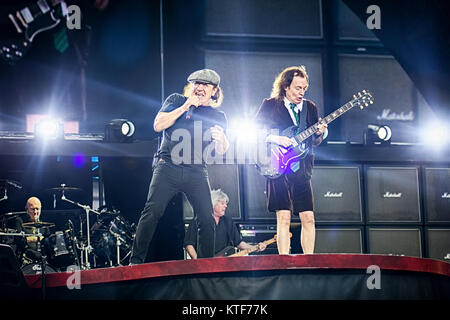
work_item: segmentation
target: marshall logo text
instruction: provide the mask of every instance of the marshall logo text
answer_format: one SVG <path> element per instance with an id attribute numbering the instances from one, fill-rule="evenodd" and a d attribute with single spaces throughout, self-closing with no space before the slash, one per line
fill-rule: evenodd
<path id="1" fill-rule="evenodd" d="M 383 198 L 400 198 L 402 197 L 402 193 L 396 193 L 386 192 L 383 196 Z"/>
<path id="2" fill-rule="evenodd" d="M 333 192 L 327 191 L 324 195 L 325 198 L 342 198 L 343 196 L 343 192 Z"/>

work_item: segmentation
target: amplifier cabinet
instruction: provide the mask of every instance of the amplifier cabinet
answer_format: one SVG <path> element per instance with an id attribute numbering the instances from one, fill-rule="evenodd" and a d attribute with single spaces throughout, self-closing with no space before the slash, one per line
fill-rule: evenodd
<path id="1" fill-rule="evenodd" d="M 315 222 L 328 222 L 351 223 L 362 222 L 362 209 L 361 198 L 360 175 L 360 167 L 326 166 L 317 166 L 313 168 L 312 184 L 314 199 Z"/>
<path id="2" fill-rule="evenodd" d="M 363 242 L 362 229 L 360 228 L 344 227 L 346 228 L 316 228 L 315 253 L 352 253 L 359 254 L 363 253 Z"/>
<path id="3" fill-rule="evenodd" d="M 356 166 L 316 166 L 313 170 L 312 183 L 314 202 L 315 221 L 327 223 L 362 223 L 362 208 L 360 178 L 360 167 Z M 268 212 L 267 208 L 266 187 L 266 178 L 260 175 L 253 166 L 248 165 L 243 168 L 244 207 L 248 220 L 269 220 L 276 221 L 276 216 L 274 212 Z M 298 222 L 299 218 L 296 213 L 291 216 L 292 222 Z"/>
<path id="4" fill-rule="evenodd" d="M 427 228 L 426 231 L 427 249 L 429 258 L 442 260 L 446 262 L 450 263 L 450 228 Z"/>
<path id="5" fill-rule="evenodd" d="M 368 227 L 368 250 L 370 254 L 378 254 L 399 255 L 419 257 L 423 257 L 422 248 L 422 241 L 421 230 L 419 227 L 403 228 Z"/>
<path id="6" fill-rule="evenodd" d="M 421 219 L 419 188 L 418 167 L 377 167 L 367 166 L 365 172 L 368 223 L 419 223 Z"/>
<path id="7" fill-rule="evenodd" d="M 363 241 L 362 228 L 356 227 L 331 228 L 325 227 L 316 228 L 315 253 L 363 253 Z M 273 238 L 276 234 L 276 224 L 266 224 L 262 225 L 254 224 L 240 224 L 239 228 L 244 241 L 254 244 Z M 300 242 L 301 232 L 301 223 L 292 223 L 290 230 L 292 234 L 290 254 L 298 254 L 302 253 Z M 276 242 L 268 246 L 265 251 L 259 254 L 278 254 Z"/>
<path id="8" fill-rule="evenodd" d="M 425 167 L 423 171 L 424 173 L 424 184 L 425 204 L 424 206 L 428 223 L 450 223 L 450 168 L 437 168 Z"/>

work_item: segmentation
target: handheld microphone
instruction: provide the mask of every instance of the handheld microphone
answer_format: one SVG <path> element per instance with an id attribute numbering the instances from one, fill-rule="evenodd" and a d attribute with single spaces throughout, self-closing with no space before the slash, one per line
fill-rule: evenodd
<path id="1" fill-rule="evenodd" d="M 191 119 L 192 114 L 195 107 L 194 105 L 191 105 L 186 113 L 186 119 Z"/>

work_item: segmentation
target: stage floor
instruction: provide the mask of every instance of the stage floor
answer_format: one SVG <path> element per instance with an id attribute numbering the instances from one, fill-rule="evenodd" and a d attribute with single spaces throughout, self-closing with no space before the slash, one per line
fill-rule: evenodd
<path id="1" fill-rule="evenodd" d="M 314 254 L 312 255 L 267 255 L 158 262 L 138 265 L 45 274 L 45 297 L 51 299 L 82 299 L 131 300 L 140 299 L 187 300 L 206 299 L 210 300 L 279 299 L 300 300 L 345 299 L 381 300 L 392 299 L 450 299 L 450 264 L 443 261 L 413 257 L 361 254 Z M 42 279 L 40 275 L 26 275 L 25 279 L 32 292 L 32 298 L 40 298 Z"/>

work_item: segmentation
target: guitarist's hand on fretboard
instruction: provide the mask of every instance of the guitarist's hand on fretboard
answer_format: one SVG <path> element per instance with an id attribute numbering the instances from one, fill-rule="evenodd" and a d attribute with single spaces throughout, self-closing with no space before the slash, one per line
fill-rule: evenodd
<path id="1" fill-rule="evenodd" d="M 264 242 L 262 242 L 258 243 L 255 247 L 256 251 L 259 251 L 260 252 L 265 250 L 267 246 Z"/>
<path id="2" fill-rule="evenodd" d="M 322 120 L 322 118 L 319 118 L 318 120 L 319 124 L 317 125 L 317 129 L 318 129 L 316 133 L 316 135 L 320 136 L 321 135 L 327 130 L 328 124 L 327 124 L 323 122 L 321 122 Z"/>

